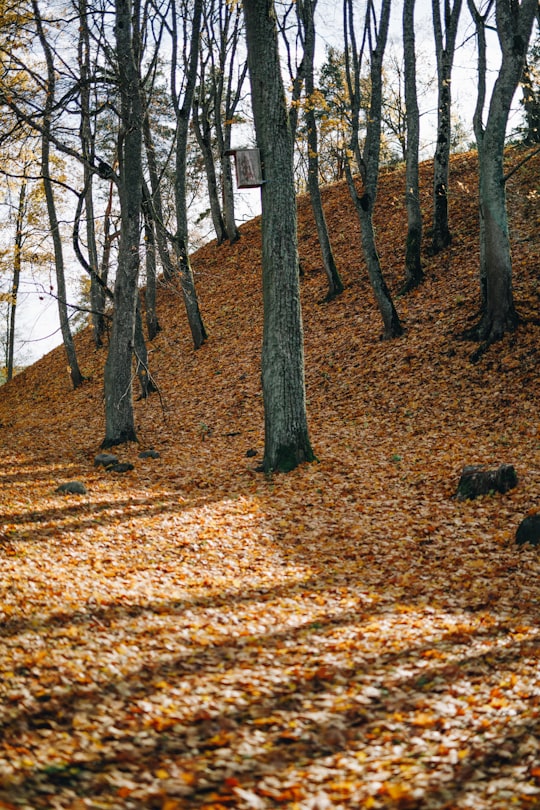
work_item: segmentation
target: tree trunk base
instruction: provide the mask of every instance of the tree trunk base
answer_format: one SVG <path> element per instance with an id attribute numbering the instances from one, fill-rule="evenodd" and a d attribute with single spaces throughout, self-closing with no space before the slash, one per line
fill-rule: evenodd
<path id="1" fill-rule="evenodd" d="M 452 240 L 452 236 L 449 232 L 445 237 L 441 237 L 433 240 L 430 246 L 428 251 L 428 255 L 432 257 L 437 255 L 442 252 L 446 249 L 451 246 Z"/>
<path id="2" fill-rule="evenodd" d="M 320 299 L 317 303 L 320 305 L 331 303 L 333 301 L 344 291 L 344 287 L 342 285 L 341 289 L 330 289 L 327 293 L 324 298 Z"/>
<path id="3" fill-rule="evenodd" d="M 72 382 L 73 389 L 75 390 L 82 385 L 87 378 L 83 375 L 78 368 L 74 369 L 71 369 L 70 373 L 70 377 Z"/>
<path id="4" fill-rule="evenodd" d="M 105 437 L 101 445 L 101 449 L 106 449 L 123 444 L 130 443 L 130 442 L 137 443 L 138 441 L 135 431 L 129 430 L 121 433 L 114 437 Z"/>
<path id="5" fill-rule="evenodd" d="M 261 467 L 257 468 L 266 473 L 277 472 L 290 472 L 301 464 L 307 462 L 311 462 L 317 459 L 309 443 L 307 441 L 306 446 L 300 447 L 296 445 L 283 446 L 278 449 L 272 460 L 265 458 Z"/>
<path id="6" fill-rule="evenodd" d="M 396 312 L 386 327 L 380 339 L 383 341 L 390 340 L 397 338 L 403 335 L 405 330 L 401 324 Z"/>
<path id="7" fill-rule="evenodd" d="M 495 318 L 484 314 L 476 325 L 466 330 L 459 335 L 460 339 L 467 341 L 479 342 L 480 346 L 471 354 L 469 359 L 473 363 L 478 362 L 481 358 L 493 344 L 501 340 L 506 334 L 513 333 L 517 327 L 520 321 L 519 317 L 513 308 L 506 316 Z"/>
<path id="8" fill-rule="evenodd" d="M 403 285 L 400 289 L 398 293 L 399 296 L 404 296 L 411 292 L 415 289 L 419 287 L 425 280 L 425 275 L 421 269 L 420 272 L 407 278 Z"/>

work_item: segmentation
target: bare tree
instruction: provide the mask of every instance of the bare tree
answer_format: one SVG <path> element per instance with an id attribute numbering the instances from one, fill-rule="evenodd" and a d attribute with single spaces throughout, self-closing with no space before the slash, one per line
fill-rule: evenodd
<path id="1" fill-rule="evenodd" d="M 314 458 L 308 431 L 305 394 L 303 336 L 300 302 L 296 207 L 293 161 L 293 142 L 282 80 L 273 0 L 244 0 L 244 5 L 248 50 L 248 59 L 257 142 L 267 181 L 262 188 L 262 251 L 264 320 L 262 358 L 262 383 L 265 418 L 265 449 L 263 467 L 266 471 L 277 470 L 286 471 Z"/>
<path id="2" fill-rule="evenodd" d="M 331 300 L 342 292 L 344 288 L 335 260 L 331 244 L 322 203 L 319 181 L 318 129 L 315 111 L 314 61 L 315 49 L 315 22 L 314 18 L 317 0 L 297 0 L 296 7 L 303 37 L 303 67 L 302 71 L 305 83 L 305 96 L 304 115 L 307 134 L 308 172 L 308 188 L 312 207 L 314 215 L 324 268 L 328 281 L 327 301 Z"/>
<path id="3" fill-rule="evenodd" d="M 363 251 L 371 284 L 384 324 L 383 338 L 388 339 L 401 335 L 403 330 L 389 291 L 383 276 L 376 246 L 372 216 L 377 194 L 380 156 L 382 92 L 382 65 L 387 38 L 390 14 L 390 0 L 382 0 L 379 19 L 373 0 L 368 0 L 364 21 L 361 48 L 357 46 L 353 8 L 353 0 L 344 0 L 345 59 L 352 118 L 349 153 L 351 158 L 346 165 L 346 173 L 349 190 L 357 212 L 361 227 Z M 359 117 L 361 105 L 361 69 L 365 50 L 368 50 L 370 73 L 370 104 L 363 150 L 359 138 Z M 358 194 L 352 166 L 352 156 L 356 159 L 363 190 Z"/>
<path id="4" fill-rule="evenodd" d="M 196 136 L 202 153 L 206 171 L 212 219 L 218 245 L 226 239 L 233 244 L 240 235 L 235 219 L 234 193 L 230 160 L 228 154 L 231 147 L 231 131 L 242 96 L 244 82 L 247 74 L 247 60 L 239 58 L 239 48 L 243 34 L 241 4 L 223 3 L 219 0 L 208 0 L 204 15 L 204 35 L 199 54 L 199 84 L 194 98 L 193 117 Z"/>
<path id="5" fill-rule="evenodd" d="M 416 81 L 416 53 L 414 23 L 415 0 L 404 0 L 403 7 L 404 86 L 406 110 L 406 191 L 405 195 L 408 221 L 408 229 L 406 241 L 405 268 L 405 282 L 401 292 L 407 292 L 419 285 L 423 280 L 424 276 L 421 259 L 422 229 L 422 213 L 420 205 L 418 160 L 419 161 L 420 122 Z"/>
<path id="6" fill-rule="evenodd" d="M 84 378 L 79 367 L 74 343 L 69 322 L 63 248 L 50 168 L 51 133 L 53 121 L 53 112 L 56 106 L 56 69 L 53 52 L 49 44 L 37 0 L 32 0 L 32 7 L 38 38 L 46 61 L 46 77 L 44 81 L 44 105 L 41 129 L 41 168 L 51 234 L 54 250 L 57 287 L 58 294 L 57 298 L 61 332 L 70 371 L 70 375 L 73 387 L 77 389 L 82 383 Z"/>
<path id="7" fill-rule="evenodd" d="M 13 259 L 13 273 L 10 294 L 8 299 L 9 305 L 8 327 L 6 347 L 6 381 L 10 381 L 13 377 L 14 367 L 15 328 L 22 259 L 22 253 L 24 237 L 24 224 L 26 212 L 27 179 L 24 175 L 21 180 L 15 226 L 15 235 Z"/>
<path id="8" fill-rule="evenodd" d="M 88 261 L 94 272 L 90 277 L 90 295 L 94 341 L 96 347 L 102 347 L 105 330 L 105 297 L 103 285 L 99 283 L 96 277 L 99 273 L 98 254 L 95 225 L 93 182 L 94 172 L 91 168 L 94 162 L 95 152 L 95 131 L 93 127 L 91 91 L 93 78 L 91 61 L 92 57 L 91 40 L 89 25 L 89 12 L 87 0 L 78 0 L 76 7 L 79 21 L 79 33 L 77 57 L 80 81 L 80 136 L 83 165 L 85 196 L 84 196 L 86 232 L 86 240 L 88 255 Z"/>
<path id="9" fill-rule="evenodd" d="M 434 255 L 447 247 L 452 242 L 448 219 L 449 160 L 451 144 L 451 82 L 456 40 L 462 4 L 461 0 L 444 0 L 444 19 L 441 18 L 441 0 L 432 0 L 433 21 L 437 66 L 438 95 L 437 114 L 437 139 L 434 160 L 433 193 L 433 218 L 431 240 L 431 251 Z"/>
<path id="10" fill-rule="evenodd" d="M 194 277 L 189 256 L 189 244 L 187 202 L 187 149 L 188 133 L 197 73 L 198 54 L 202 9 L 202 0 L 194 0 L 191 18 L 191 33 L 187 28 L 189 19 L 188 4 L 184 2 L 182 11 L 178 8 L 176 0 L 172 0 L 171 13 L 172 58 L 171 63 L 171 96 L 177 124 L 175 160 L 175 191 L 176 231 L 174 237 L 174 244 L 184 302 L 195 349 L 199 348 L 207 338 L 207 334 L 200 310 Z M 177 71 L 182 60 L 184 72 L 184 85 L 182 93 L 177 87 Z M 183 20 L 184 29 L 181 37 L 178 29 L 178 20 Z M 182 41 L 190 42 L 186 52 L 182 52 Z"/>
<path id="11" fill-rule="evenodd" d="M 476 28 L 478 44 L 478 92 L 474 118 L 474 126 L 479 158 L 481 318 L 479 323 L 467 333 L 467 337 L 483 342 L 473 357 L 478 357 L 490 345 L 515 329 L 518 319 L 514 303 L 512 284 L 512 266 L 506 202 L 504 166 L 504 149 L 507 123 L 512 102 L 522 73 L 535 16 L 538 11 L 538 0 L 490 0 L 482 13 L 473 0 L 468 0 L 468 6 Z M 487 117 L 484 123 L 483 113 L 486 106 L 486 31 L 493 9 L 495 10 L 495 24 L 502 56 L 501 65 L 489 101 Z"/>
<path id="12" fill-rule="evenodd" d="M 120 124 L 121 130 L 118 173 L 118 190 L 120 197 L 121 220 L 117 270 L 114 293 L 114 313 L 104 379 L 106 426 L 102 447 L 108 447 L 137 440 L 133 409 L 132 382 L 132 360 L 135 344 L 136 313 L 138 293 L 140 227 L 143 177 L 142 166 L 142 124 L 144 116 L 141 93 L 139 68 L 141 52 L 140 30 L 141 22 L 139 0 L 115 0 L 115 38 L 118 88 L 120 97 Z"/>

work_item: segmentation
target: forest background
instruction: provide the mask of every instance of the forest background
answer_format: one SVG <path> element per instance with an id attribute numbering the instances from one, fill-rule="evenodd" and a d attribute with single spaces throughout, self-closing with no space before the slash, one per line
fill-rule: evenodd
<path id="1" fill-rule="evenodd" d="M 50 236 L 41 226 L 48 218 L 44 216 L 37 145 L 33 144 L 23 162 L 33 161 L 35 165 L 24 170 L 35 178 L 29 185 L 24 239 L 27 244 L 22 253 L 14 340 L 15 366 L 19 368 L 37 358 L 62 341 L 58 315 L 56 274 Z M 395 2 L 391 11 L 389 52 L 385 64 L 385 91 L 383 125 L 386 146 L 382 159 L 384 163 L 403 160 L 406 129 L 403 67 L 401 9 Z M 465 13 L 459 16 L 459 31 L 452 74 L 452 151 L 462 151 L 474 144 L 470 101 L 476 93 L 477 74 L 472 19 Z M 425 160 L 433 153 L 436 141 L 437 78 L 431 7 L 421 3 L 416 10 L 415 25 L 422 70 L 419 91 L 421 122 L 420 156 Z M 0 340 L 6 367 L 9 345 L 13 252 L 21 177 L 6 174 L 2 209 L 3 269 L 0 275 L 3 327 Z M 331 88 L 332 59 L 343 50 L 342 11 L 335 3 L 319 4 L 315 9 L 317 24 L 315 59 L 318 75 L 325 86 L 324 104 L 342 103 Z M 188 159 L 188 206 L 190 243 L 193 250 L 213 235 L 203 159 L 191 126 Z M 71 248 L 72 219 L 77 189 L 57 185 L 56 190 L 60 204 L 65 256 L 68 304 L 88 304 L 88 281 Z M 249 100 L 249 89 L 244 81 L 240 108 L 231 129 L 231 143 L 233 147 L 254 145 L 254 132 Z M 57 48 L 72 47 L 74 57 L 77 47 L 69 31 L 73 11 L 59 3 L 50 16 Z M 237 218 L 239 223 L 260 212 L 259 191 L 235 188 Z M 339 141 L 345 135 L 339 126 L 331 141 L 328 125 L 328 142 L 320 147 L 330 152 L 330 159 L 321 175 L 321 182 L 329 182 L 339 175 Z M 496 36 L 488 29 L 488 84 L 492 85 L 500 57 L 500 51 Z M 523 133 L 523 102 L 517 99 L 509 124 L 509 135 Z M 300 192 L 306 183 L 305 148 L 299 140 L 297 157 L 297 187 Z M 531 86 L 537 94 L 538 77 L 538 45 L 533 43 L 529 60 Z M 59 181 L 79 171 L 79 163 L 63 156 L 58 171 Z M 113 160 L 111 134 L 106 132 L 109 121 L 100 135 L 107 159 Z M 220 143 L 213 139 L 212 151 L 220 186 Z M 69 313 L 75 329 L 85 322 L 85 315 L 70 308 Z M 245 51 L 238 55 L 238 77 L 243 75 L 242 67 Z M 164 80 L 167 58 L 160 54 L 162 72 L 160 82 Z M 105 13 L 105 8 L 88 10 L 95 17 Z M 12 156 L 6 147 L 3 163 L 11 161 Z M 31 59 L 41 60 L 33 46 Z M 292 42 L 296 33 L 289 28 L 288 37 Z M 5 46 L 9 51 L 13 43 L 8 37 Z M 163 93 L 163 84 L 156 92 Z"/>

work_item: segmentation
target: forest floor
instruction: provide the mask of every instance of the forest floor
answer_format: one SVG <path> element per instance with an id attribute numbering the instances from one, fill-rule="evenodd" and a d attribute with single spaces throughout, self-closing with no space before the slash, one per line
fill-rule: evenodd
<path id="1" fill-rule="evenodd" d="M 425 260 L 426 281 L 418 290 L 395 301 L 407 333 L 399 340 L 384 343 L 361 255 L 358 226 L 346 187 L 337 183 L 323 192 L 335 252 L 347 289 L 336 301 L 321 305 L 326 289 L 307 199 L 298 202 L 310 433 L 318 461 L 281 476 L 257 473 L 264 449 L 259 363 L 261 339 L 260 222 L 247 223 L 236 246 L 207 245 L 192 258 L 210 340 L 193 352 L 179 291 L 162 286 L 158 310 L 163 329 L 150 348 L 150 366 L 161 393 L 136 404 L 139 443 L 115 451 L 135 469 L 121 475 L 93 465 L 104 435 L 102 372 L 105 350 L 95 351 L 87 331 L 77 337 L 80 362 L 88 380 L 77 392 L 70 389 L 63 350 L 58 348 L 1 389 L 0 808 L 179 810 L 369 808 L 373 810 L 540 808 L 540 549 L 514 543 L 520 520 L 540 507 L 540 155 L 513 174 L 508 191 L 519 329 L 472 363 L 473 345 L 457 338 L 476 318 L 479 297 L 476 157 L 471 153 L 452 158 L 450 216 L 455 239 L 447 253 Z M 383 173 L 376 220 L 382 266 L 394 295 L 403 283 L 405 219 L 402 169 Z M 454 499 L 461 468 L 468 464 L 514 464 L 519 479 L 516 489 L 466 502 Z M 87 495 L 61 495 L 55 488 L 72 479 L 85 483 Z M 421 167 L 425 210 L 430 211 L 431 165 Z M 159 452 L 160 458 L 138 458 L 149 447 Z M 509 152 L 509 168 L 522 156 Z"/>

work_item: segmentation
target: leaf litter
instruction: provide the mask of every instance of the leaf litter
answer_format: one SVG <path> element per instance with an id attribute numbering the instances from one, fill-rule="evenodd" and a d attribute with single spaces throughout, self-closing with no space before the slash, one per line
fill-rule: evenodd
<path id="1" fill-rule="evenodd" d="M 261 321 L 259 220 L 245 224 L 236 246 L 207 245 L 192 257 L 210 341 L 193 352 L 177 289 L 163 285 L 158 309 L 164 329 L 149 347 L 151 369 L 163 397 L 136 403 L 139 443 L 116 451 L 135 468 L 122 476 L 92 466 L 103 432 L 102 381 L 103 352 L 93 349 L 88 331 L 76 337 L 80 362 L 88 379 L 80 390 L 70 391 L 62 349 L 55 350 L 1 389 L 2 432 L 0 658 L 0 808 L 209 810 L 286 808 L 321 810 L 328 808 L 508 810 L 540 807 L 539 549 L 514 543 L 521 518 L 537 510 L 540 481 L 538 302 L 540 160 L 537 156 L 511 177 L 509 192 L 516 303 L 522 320 L 517 330 L 471 365 L 472 345 L 456 339 L 476 315 L 478 304 L 476 157 L 469 153 L 452 159 L 451 221 L 455 239 L 446 254 L 425 259 L 426 283 L 397 304 L 407 335 L 391 343 L 379 341 L 378 320 L 362 261 L 358 227 L 343 184 L 323 189 L 326 212 L 346 292 L 331 304 L 318 305 L 326 290 L 308 200 L 298 200 L 309 427 L 318 461 L 285 475 L 264 476 L 254 471 L 263 453 L 263 416 L 259 368 Z M 402 283 L 404 233 L 403 172 L 399 169 L 383 174 L 376 223 L 382 263 L 393 291 Z M 463 465 L 514 463 L 519 485 L 508 493 L 461 502 L 453 498 Z M 76 479 L 85 483 L 87 495 L 63 495 L 54 491 L 60 483 Z M 425 211 L 429 210 L 431 164 L 422 166 Z M 148 448 L 159 450 L 160 458 L 138 458 Z"/>

